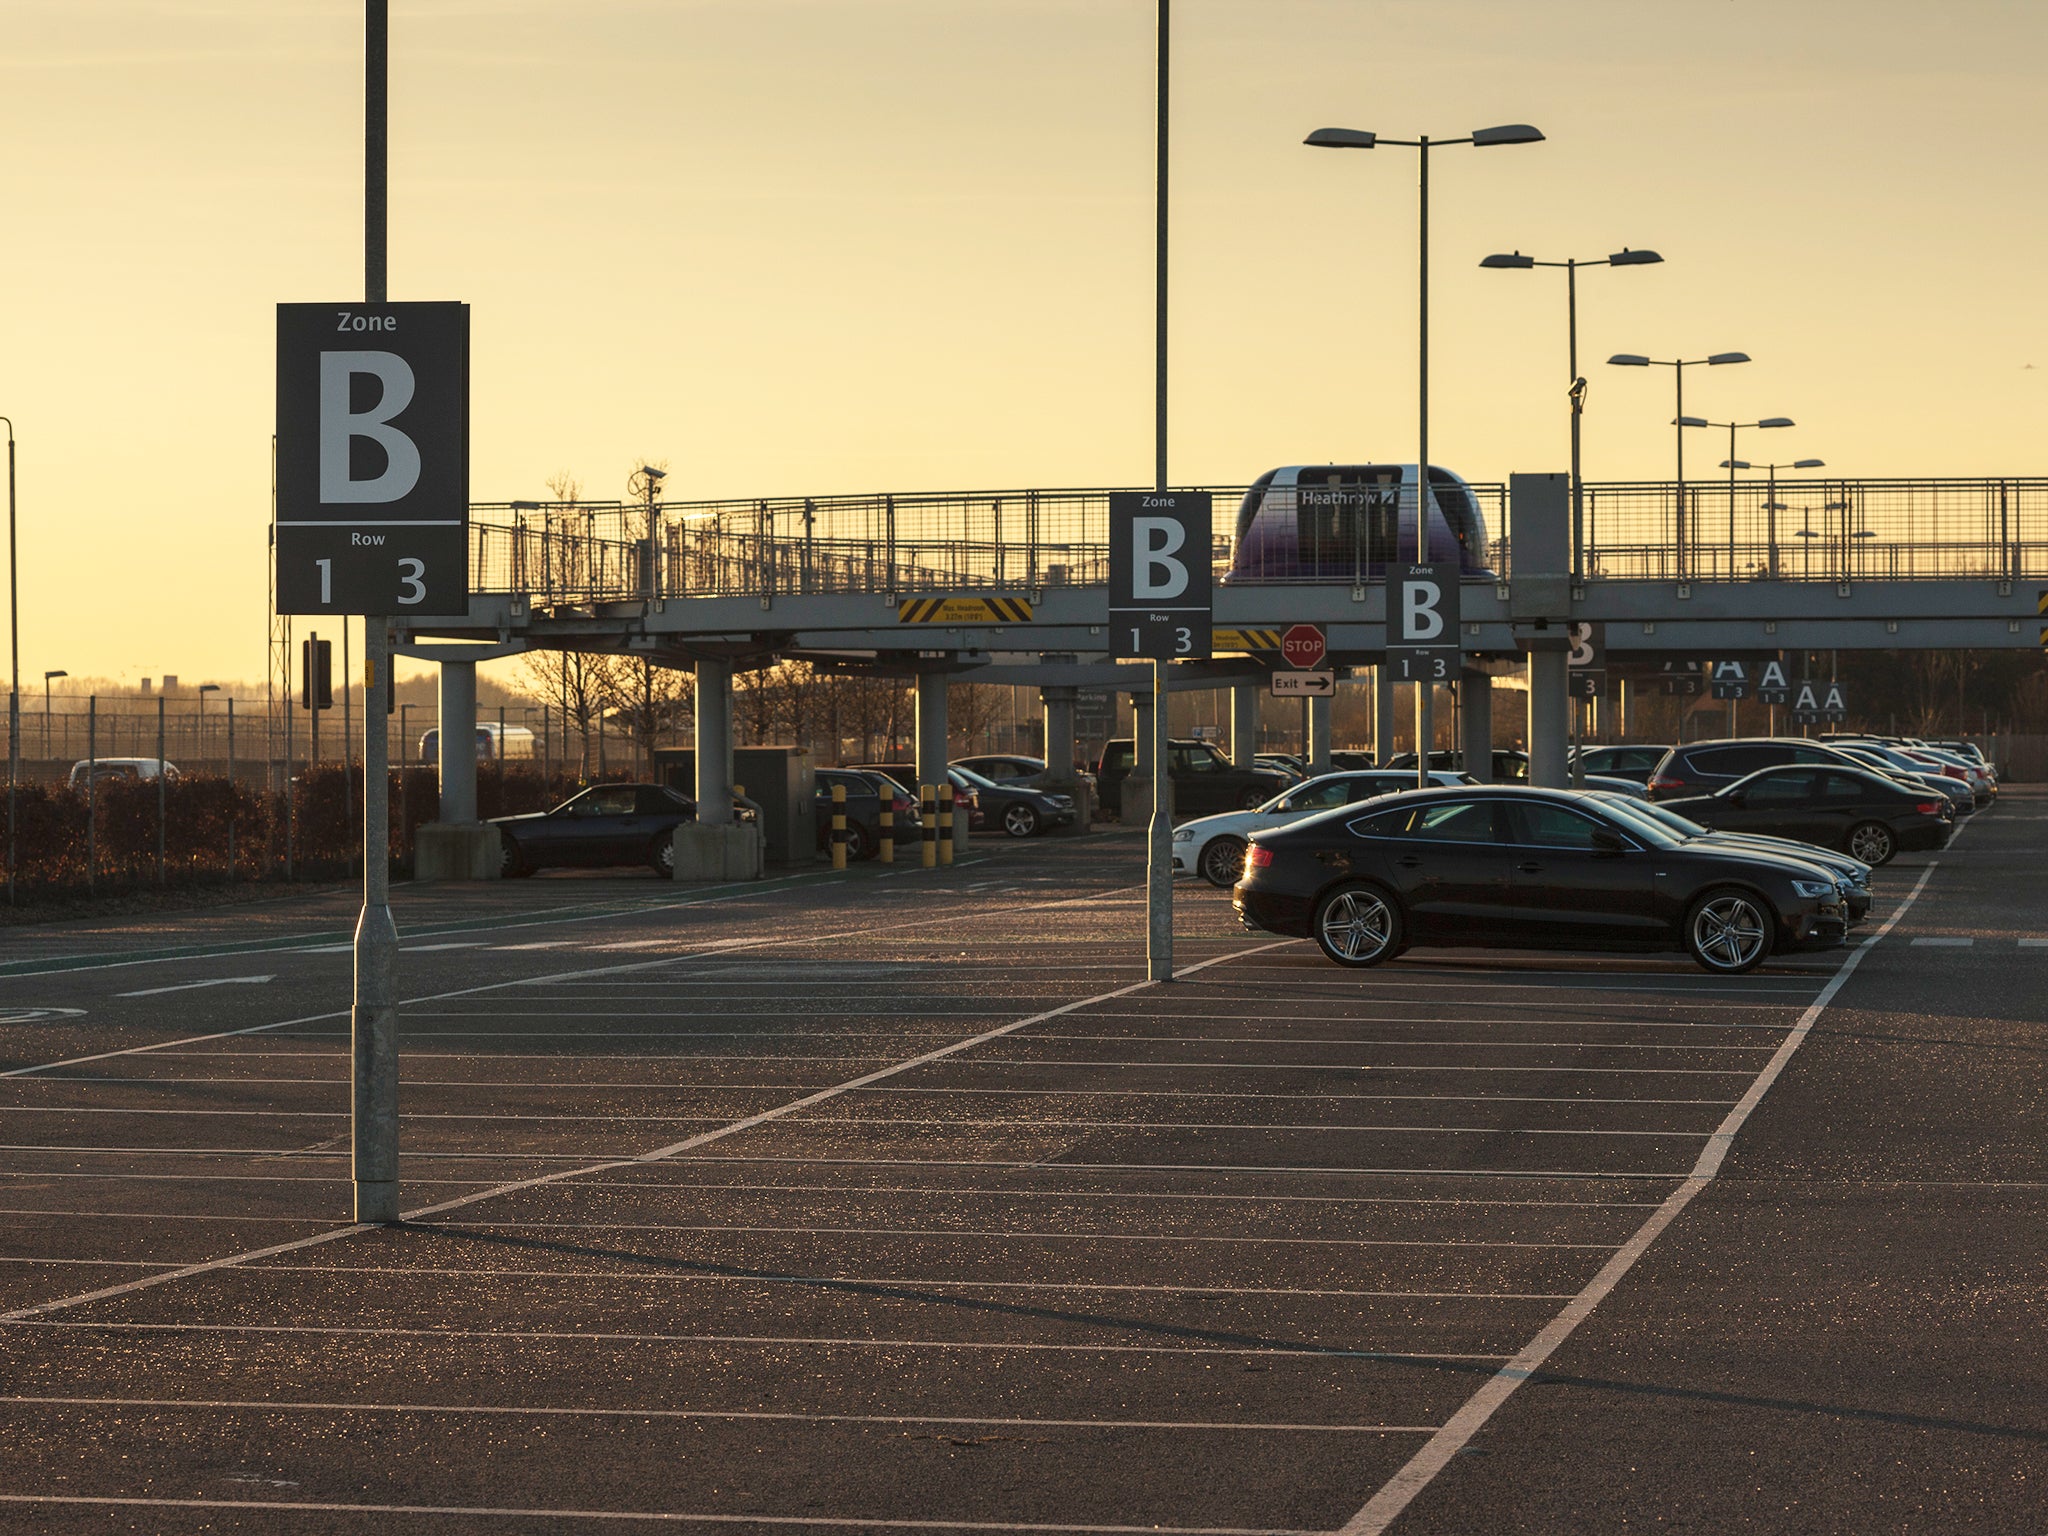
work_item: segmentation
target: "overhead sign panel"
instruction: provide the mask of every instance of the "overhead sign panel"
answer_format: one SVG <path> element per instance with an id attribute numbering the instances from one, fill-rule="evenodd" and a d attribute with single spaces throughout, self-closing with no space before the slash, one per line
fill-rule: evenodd
<path id="1" fill-rule="evenodd" d="M 1212 628 L 1212 646 L 1215 651 L 1249 652 L 1278 650 L 1281 645 L 1281 631 L 1277 629 L 1243 628 Z"/>
<path id="2" fill-rule="evenodd" d="M 291 614 L 460 615 L 468 610 L 469 310 L 463 303 L 349 303 L 277 306 L 275 574 L 278 612 Z"/>
<path id="3" fill-rule="evenodd" d="M 1458 675 L 1461 655 L 1460 574 L 1456 561 L 1395 566 L 1389 586 L 1389 610 L 1387 624 L 1387 662 L 1396 681 L 1453 681 Z"/>
<path id="4" fill-rule="evenodd" d="M 1789 701 L 1790 684 L 1783 661 L 1772 659 L 1764 663 L 1757 676 L 1757 695 L 1761 702 L 1774 706 L 1782 706 Z"/>
<path id="5" fill-rule="evenodd" d="M 1212 498 L 1206 491 L 1113 492 L 1110 497 L 1109 626 L 1111 655 L 1121 658 L 1202 659 L 1211 655 L 1212 581 Z"/>
<path id="6" fill-rule="evenodd" d="M 1749 696 L 1750 682 L 1747 666 L 1742 662 L 1734 659 L 1714 662 L 1711 680 L 1713 698 L 1724 700 L 1740 700 Z"/>
<path id="7" fill-rule="evenodd" d="M 936 624 L 1027 623 L 1032 621 L 1034 610 L 1031 601 L 1023 596 L 928 596 L 900 600 L 898 606 L 898 620 L 903 623 Z"/>

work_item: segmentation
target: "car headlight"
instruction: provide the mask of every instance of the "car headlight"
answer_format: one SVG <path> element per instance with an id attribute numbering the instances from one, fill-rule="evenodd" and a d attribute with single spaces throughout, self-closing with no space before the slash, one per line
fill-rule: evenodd
<path id="1" fill-rule="evenodd" d="M 1072 797 L 1061 794 L 1054 794 L 1046 797 L 1051 806 L 1059 810 L 1071 809 L 1074 804 Z"/>
<path id="2" fill-rule="evenodd" d="M 1831 882 L 1810 881 L 1794 879 L 1791 883 L 1796 894 L 1802 898 L 1815 899 L 1837 894 L 1837 887 Z"/>
<path id="3" fill-rule="evenodd" d="M 1190 842 L 1194 841 L 1196 835 L 1192 827 L 1183 827 L 1174 829 L 1171 840 L 1175 843 Z"/>

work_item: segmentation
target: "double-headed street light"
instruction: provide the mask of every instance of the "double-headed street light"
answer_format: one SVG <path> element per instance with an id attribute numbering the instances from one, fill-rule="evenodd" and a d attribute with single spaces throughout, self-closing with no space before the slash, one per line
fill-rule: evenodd
<path id="1" fill-rule="evenodd" d="M 1489 255 L 1479 265 L 1488 269 L 1530 269 L 1538 267 L 1561 268 L 1567 272 L 1571 479 L 1571 518 L 1572 570 L 1575 577 L 1583 574 L 1583 528 L 1581 458 L 1581 420 L 1587 386 L 1577 367 L 1576 312 L 1576 271 L 1582 267 L 1605 266 L 1618 267 L 1661 263 L 1663 259 L 1656 251 L 1624 249 L 1601 260 L 1542 261 L 1518 252 Z"/>
<path id="2" fill-rule="evenodd" d="M 1796 423 L 1790 417 L 1772 417 L 1746 423 L 1733 422 L 1719 423 L 1700 418 L 1680 415 L 1674 423 L 1680 429 L 1699 428 L 1727 429 L 1730 436 L 1729 458 L 1720 466 L 1729 469 L 1728 534 L 1728 558 L 1730 579 L 1734 577 L 1736 534 L 1736 435 L 1738 430 L 1750 428 L 1768 429 L 1793 427 Z"/>
<path id="3" fill-rule="evenodd" d="M 1749 356 L 1741 352 L 1722 352 L 1700 359 L 1660 360 L 1637 354 L 1615 354 L 1608 359 L 1609 365 L 1638 367 L 1669 366 L 1674 368 L 1676 387 L 1675 416 L 1683 421 L 1683 371 L 1685 367 L 1703 365 L 1715 366 L 1750 362 Z M 1682 427 L 1676 437 L 1676 555 L 1677 575 L 1687 574 L 1688 556 L 1688 532 L 1685 512 L 1684 441 Z"/>
<path id="4" fill-rule="evenodd" d="M 1808 458 L 1784 463 L 1774 463 L 1758 466 L 1746 461 L 1732 459 L 1724 462 L 1721 467 L 1745 471 L 1760 467 L 1767 471 L 1767 498 L 1765 503 L 1768 531 L 1768 553 L 1766 573 L 1774 578 L 1778 573 L 1778 553 L 1776 512 L 1788 509 L 1776 501 L 1775 484 L 1775 472 L 1778 468 L 1805 469 L 1825 467 L 1825 461 L 1815 458 Z"/>
<path id="5" fill-rule="evenodd" d="M 1475 130 L 1466 139 L 1432 140 L 1427 135 L 1414 140 L 1385 139 L 1370 131 L 1341 128 L 1321 128 L 1309 134 L 1303 143 L 1311 147 L 1346 149 L 1373 149 L 1384 146 L 1418 148 L 1419 179 L 1418 428 L 1418 452 L 1416 486 L 1416 562 L 1429 562 L 1430 515 L 1433 503 L 1429 478 L 1428 424 L 1429 374 L 1429 222 L 1429 150 L 1434 147 L 1464 144 L 1479 147 L 1539 142 L 1545 135 L 1527 124 L 1513 124 Z M 1432 686 L 1426 680 L 1417 684 L 1417 775 L 1419 787 L 1429 788 L 1433 741 Z"/>

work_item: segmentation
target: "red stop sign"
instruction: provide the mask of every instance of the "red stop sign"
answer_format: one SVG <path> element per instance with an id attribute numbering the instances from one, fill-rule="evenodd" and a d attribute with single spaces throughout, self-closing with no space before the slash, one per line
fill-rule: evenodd
<path id="1" fill-rule="evenodd" d="M 1291 667 L 1301 670 L 1311 670 L 1320 667 L 1326 656 L 1325 632 L 1319 625 L 1302 623 L 1294 625 L 1285 631 L 1281 645 L 1282 656 Z"/>

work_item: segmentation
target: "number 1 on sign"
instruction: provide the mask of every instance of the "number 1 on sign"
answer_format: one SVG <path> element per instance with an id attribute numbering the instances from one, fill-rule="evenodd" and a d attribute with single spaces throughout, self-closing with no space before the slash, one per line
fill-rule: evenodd
<path id="1" fill-rule="evenodd" d="M 332 559 L 322 558 L 315 561 L 320 573 L 320 602 L 324 604 L 332 603 Z"/>

